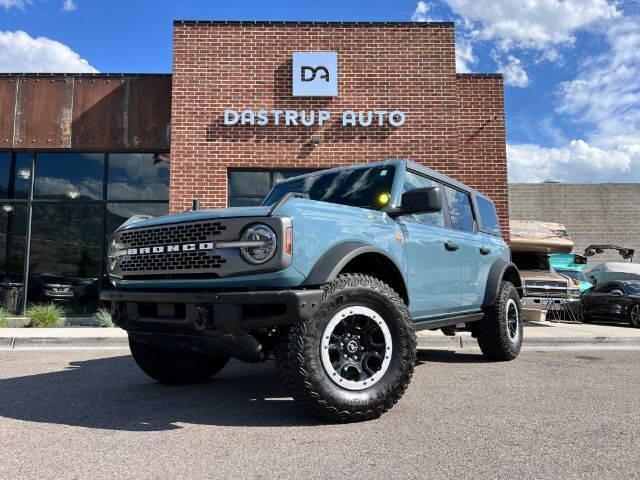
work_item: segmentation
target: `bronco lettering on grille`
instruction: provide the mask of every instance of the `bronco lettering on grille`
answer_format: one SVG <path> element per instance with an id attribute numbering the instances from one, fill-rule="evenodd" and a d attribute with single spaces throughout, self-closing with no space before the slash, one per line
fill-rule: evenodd
<path id="1" fill-rule="evenodd" d="M 195 243 L 161 246 L 145 247 L 131 248 L 127 249 L 127 255 L 138 255 L 154 253 L 171 253 L 192 251 L 213 250 L 215 249 L 213 242 L 204 242 L 200 243 Z"/>

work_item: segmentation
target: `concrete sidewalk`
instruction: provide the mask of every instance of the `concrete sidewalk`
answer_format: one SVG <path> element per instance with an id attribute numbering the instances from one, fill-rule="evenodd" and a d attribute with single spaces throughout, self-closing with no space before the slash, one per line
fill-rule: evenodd
<path id="1" fill-rule="evenodd" d="M 524 340 L 523 347 L 590 348 L 604 348 L 608 347 L 625 348 L 640 348 L 640 329 L 633 328 L 626 324 L 592 324 L 570 323 L 555 323 L 544 321 L 546 322 L 526 322 L 524 330 Z M 469 332 L 458 332 L 455 337 L 446 337 L 439 331 L 423 331 L 418 333 L 418 348 L 429 348 L 438 347 L 454 349 L 478 348 L 477 342 Z"/>
<path id="2" fill-rule="evenodd" d="M 524 333 L 524 347 L 587 348 L 640 348 L 640 329 L 635 329 L 623 324 L 578 324 L 539 322 L 527 322 Z M 0 350 L 47 348 L 128 348 L 127 334 L 118 328 L 69 327 L 71 328 L 8 328 L 0 329 Z M 453 337 L 448 337 L 438 331 L 423 331 L 418 333 L 418 348 L 428 349 L 432 348 L 459 349 L 477 348 L 477 343 L 468 332 L 459 332 Z"/>

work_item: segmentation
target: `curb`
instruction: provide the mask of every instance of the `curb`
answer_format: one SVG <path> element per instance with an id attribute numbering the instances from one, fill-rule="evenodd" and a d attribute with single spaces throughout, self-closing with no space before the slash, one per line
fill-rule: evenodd
<path id="1" fill-rule="evenodd" d="M 129 348 L 128 337 L 88 337 L 84 338 L 64 337 L 4 337 L 0 339 L 0 351 L 11 350 L 40 349 L 55 349 L 78 348 L 92 349 L 109 348 Z"/>
<path id="2" fill-rule="evenodd" d="M 525 338 L 523 344 L 523 348 L 549 347 L 558 348 L 598 348 L 611 347 L 640 348 L 640 337 L 622 337 L 600 336 L 588 337 L 580 336 L 568 337 L 565 336 L 561 337 L 533 337 Z M 476 340 L 468 336 L 442 337 L 422 337 L 418 336 L 418 349 L 442 348 L 457 349 L 478 349 L 479 347 Z"/>
<path id="3" fill-rule="evenodd" d="M 58 349 L 73 348 L 77 349 L 128 348 L 128 340 L 127 336 L 79 337 L 44 337 L 37 336 L 33 337 L 0 337 L 0 351 L 32 349 Z M 640 337 L 616 337 L 606 336 L 582 337 L 578 336 L 570 337 L 526 337 L 522 348 L 536 348 L 540 347 L 559 348 L 610 348 L 614 347 L 629 348 L 640 348 Z M 468 336 L 450 336 L 424 337 L 418 336 L 418 349 L 448 349 L 452 350 L 475 349 L 479 348 L 476 340 Z"/>

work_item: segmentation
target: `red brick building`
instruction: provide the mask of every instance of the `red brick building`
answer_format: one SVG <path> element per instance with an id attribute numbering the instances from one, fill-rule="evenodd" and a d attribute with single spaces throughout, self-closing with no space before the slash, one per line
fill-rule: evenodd
<path id="1" fill-rule="evenodd" d="M 505 132 L 502 76 L 489 74 L 456 74 L 453 23 L 177 22 L 174 27 L 174 74 L 0 74 L 0 302 L 13 312 L 20 312 L 28 302 L 54 301 L 66 304 L 70 313 L 90 313 L 95 309 L 100 282 L 104 275 L 106 240 L 118 225 L 135 213 L 156 215 L 190 209 L 195 198 L 204 208 L 257 204 L 275 182 L 305 170 L 394 158 L 407 158 L 441 171 L 483 191 L 495 201 L 504 231 L 508 212 Z M 299 63 L 323 58 L 327 65 Z"/>
<path id="2" fill-rule="evenodd" d="M 508 215 L 506 151 L 502 76 L 490 74 L 455 74 L 454 23 L 191 22 L 179 21 L 174 24 L 174 56 L 171 125 L 171 173 L 170 210 L 179 211 L 191 208 L 192 199 L 200 198 L 204 207 L 226 207 L 235 186 L 228 183 L 234 172 L 242 173 L 241 169 L 313 169 L 392 158 L 408 158 L 454 177 L 490 195 L 495 202 L 504 226 Z M 336 97 L 292 97 L 292 54 L 301 51 L 337 52 L 339 93 Z M 321 126 L 249 125 L 224 125 L 224 110 L 291 109 L 297 111 L 323 110 L 331 112 L 331 120 Z M 402 127 L 343 127 L 340 116 L 345 110 L 356 111 L 387 110 L 404 112 L 406 119 Z M 241 191 L 239 197 L 238 205 L 250 200 Z"/>

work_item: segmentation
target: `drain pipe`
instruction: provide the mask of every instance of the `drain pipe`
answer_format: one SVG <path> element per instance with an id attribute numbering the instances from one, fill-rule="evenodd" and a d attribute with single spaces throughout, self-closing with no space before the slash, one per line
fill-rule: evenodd
<path id="1" fill-rule="evenodd" d="M 198 199 L 194 199 L 193 202 L 193 206 L 192 210 L 194 210 L 195 211 L 200 209 L 200 200 Z"/>

